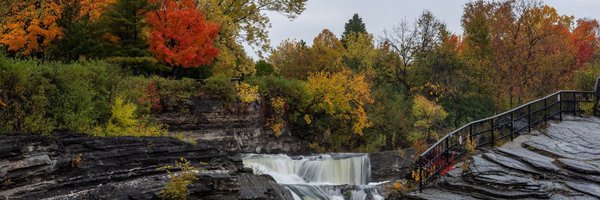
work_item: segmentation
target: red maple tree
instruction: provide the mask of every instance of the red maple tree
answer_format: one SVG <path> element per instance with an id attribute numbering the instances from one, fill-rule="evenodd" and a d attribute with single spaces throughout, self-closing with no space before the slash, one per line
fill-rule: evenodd
<path id="1" fill-rule="evenodd" d="M 220 27 L 217 23 L 208 22 L 202 12 L 197 8 L 196 1 L 192 0 L 151 0 L 158 5 L 158 9 L 147 13 L 146 18 L 151 27 L 148 39 L 149 49 L 158 60 L 175 68 L 177 67 L 190 68 L 210 64 L 218 54 L 218 50 L 214 46 L 214 41 L 218 35 Z"/>
<path id="2" fill-rule="evenodd" d="M 597 47 L 598 43 L 598 33 L 600 26 L 597 20 L 591 20 L 581 19 L 577 21 L 577 26 L 573 31 L 571 37 L 571 41 L 574 49 L 576 62 L 577 67 L 580 68 L 586 63 L 590 60 Z"/>

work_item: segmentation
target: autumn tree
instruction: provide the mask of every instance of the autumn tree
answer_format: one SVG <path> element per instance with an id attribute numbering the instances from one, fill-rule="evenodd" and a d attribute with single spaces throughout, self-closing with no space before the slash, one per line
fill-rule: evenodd
<path id="1" fill-rule="evenodd" d="M 305 114 L 304 117 L 307 122 L 310 121 L 309 126 L 314 127 L 327 138 L 332 142 L 348 145 L 348 142 L 355 141 L 354 138 L 364 135 L 364 129 L 372 125 L 368 118 L 365 108 L 366 105 L 373 103 L 370 90 L 370 86 L 362 75 L 355 75 L 348 71 L 334 72 L 336 73 L 324 72 L 314 73 L 308 77 L 305 88 L 308 96 L 303 102 Z"/>
<path id="2" fill-rule="evenodd" d="M 414 125 L 414 129 L 409 135 L 408 139 L 414 143 L 419 143 L 425 140 L 432 139 L 432 136 L 437 135 L 438 130 L 443 128 L 441 125 L 443 120 L 448 116 L 448 113 L 440 106 L 421 95 L 415 95 L 412 108 L 412 114 L 416 119 Z"/>
<path id="3" fill-rule="evenodd" d="M 63 35 L 63 29 L 58 25 L 58 21 L 63 11 L 63 6 L 60 1 L 25 1 L 21 2 L 14 2 L 10 7 L 9 11 L 7 11 L 8 15 L 4 16 L 1 22 L 4 23 L 0 27 L 0 45 L 5 45 L 10 53 L 22 56 L 28 56 L 30 55 L 41 56 L 52 43 L 56 39 Z"/>
<path id="4" fill-rule="evenodd" d="M 324 29 L 320 34 L 315 37 L 313 41 L 313 45 L 311 49 L 312 55 L 312 65 L 316 67 L 319 71 L 323 71 L 334 72 L 339 71 L 343 68 L 342 63 L 342 56 L 344 52 L 344 48 L 340 40 L 328 29 Z"/>
<path id="5" fill-rule="evenodd" d="M 572 31 L 570 39 L 571 45 L 575 55 L 575 64 L 577 69 L 583 68 L 584 64 L 589 62 L 592 57 L 594 53 L 598 48 L 599 43 L 598 38 L 599 36 L 600 26 L 597 20 L 593 19 L 577 19 L 577 25 Z"/>
<path id="6" fill-rule="evenodd" d="M 185 68 L 196 67 L 210 64 L 218 54 L 218 49 L 213 45 L 214 41 L 218 35 L 219 27 L 216 23 L 207 22 L 202 12 L 198 10 L 196 1 L 192 0 L 185 0 L 181 1 L 171 0 L 155 1 L 159 4 L 157 9 L 146 14 L 146 19 L 150 26 L 151 30 L 148 38 L 149 50 L 158 60 L 175 68 L 181 67 Z"/>
<path id="7" fill-rule="evenodd" d="M 561 88 L 561 81 L 546 82 L 543 80 L 556 80 L 562 77 L 570 77 L 577 61 L 571 47 L 569 39 L 573 17 L 559 15 L 554 8 L 542 4 L 538 1 L 519 1 L 485 2 L 468 3 L 462 20 L 465 31 L 465 43 L 464 54 L 473 66 L 478 67 L 476 76 L 482 86 L 494 90 L 488 93 L 496 95 L 497 103 L 503 109 L 517 105 L 534 98 Z"/>
<path id="8" fill-rule="evenodd" d="M 247 55 L 242 44 L 244 42 L 246 43 L 260 55 L 270 49 L 270 41 L 268 37 L 268 29 L 270 25 L 269 19 L 265 12 L 270 12 L 279 13 L 291 19 L 293 19 L 305 10 L 305 0 L 251 0 L 247 1 L 231 0 L 198 0 L 200 8 L 204 13 L 208 20 L 216 22 L 221 25 L 218 39 L 215 42 L 215 47 L 219 49 L 219 53 L 213 65 L 214 73 L 227 76 L 239 76 L 251 74 L 255 72 L 253 61 Z"/>
<path id="9" fill-rule="evenodd" d="M 311 54 L 311 50 L 309 46 L 307 46 L 305 42 L 301 41 L 287 40 L 283 40 L 272 52 L 269 57 L 269 61 L 271 62 L 278 73 L 287 78 L 304 79 L 308 76 L 310 72 L 315 72 L 316 68 L 312 64 Z"/>

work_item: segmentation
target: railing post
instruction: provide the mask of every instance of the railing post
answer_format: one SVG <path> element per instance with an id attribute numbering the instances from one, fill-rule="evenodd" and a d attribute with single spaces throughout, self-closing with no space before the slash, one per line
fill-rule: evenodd
<path id="1" fill-rule="evenodd" d="M 531 133 L 531 104 L 527 104 L 528 116 L 527 115 L 528 121 L 528 132 Z"/>
<path id="2" fill-rule="evenodd" d="M 450 160 L 449 156 L 450 158 L 449 151 L 449 140 L 448 138 L 450 137 L 446 138 L 444 142 L 445 142 L 445 147 L 446 145 L 445 152 L 445 158 L 446 166 L 450 165 Z"/>
<path id="3" fill-rule="evenodd" d="M 494 129 L 495 128 L 494 125 L 494 120 L 493 118 L 489 121 L 491 121 L 491 144 L 493 148 L 495 146 L 495 142 Z"/>
<path id="4" fill-rule="evenodd" d="M 574 92 L 572 92 L 573 96 L 573 100 L 574 106 L 573 115 L 576 116 L 577 116 L 578 105 L 578 101 L 576 95 L 576 93 Z"/>
<path id="5" fill-rule="evenodd" d="M 419 181 L 419 190 L 421 194 L 423 191 L 423 179 L 424 179 L 422 171 L 422 166 L 421 157 L 419 157 L 418 161 L 418 165 Z"/>
<path id="6" fill-rule="evenodd" d="M 514 138 L 514 112 L 510 112 L 510 118 L 511 122 L 510 125 L 511 123 L 510 136 L 512 142 Z"/>
<path id="7" fill-rule="evenodd" d="M 594 91 L 594 98 L 593 111 L 593 115 L 596 116 L 600 116 L 600 110 L 598 106 L 599 106 L 600 94 L 600 77 L 598 77 L 595 84 Z"/>
<path id="8" fill-rule="evenodd" d="M 473 141 L 473 127 L 472 126 L 474 125 L 470 124 L 469 127 L 469 138 L 472 143 Z"/>
<path id="9" fill-rule="evenodd" d="M 544 124 L 548 123 L 547 122 L 547 98 L 544 98 L 544 105 L 543 116 Z"/>
<path id="10" fill-rule="evenodd" d="M 562 101 L 563 97 L 562 99 L 562 92 L 559 92 L 558 94 L 559 110 L 559 120 L 562 121 L 563 119 L 562 114 L 563 110 Z"/>

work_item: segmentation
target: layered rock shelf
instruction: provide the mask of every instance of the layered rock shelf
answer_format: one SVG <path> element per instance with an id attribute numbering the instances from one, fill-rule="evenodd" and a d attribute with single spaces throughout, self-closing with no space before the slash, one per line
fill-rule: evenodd
<path id="1" fill-rule="evenodd" d="M 194 145 L 171 138 L 143 138 L 127 137 L 105 138 L 73 134 L 58 134 L 53 136 L 29 135 L 0 136 L 0 199 L 156 199 L 158 193 L 169 179 L 168 174 L 161 167 L 174 164 L 176 160 L 183 157 L 200 169 L 198 180 L 189 187 L 190 199 L 291 199 L 291 194 L 276 183 L 271 177 L 252 174 L 252 170 L 244 168 L 239 157 L 230 157 L 217 148 L 203 145 Z"/>
<path id="2" fill-rule="evenodd" d="M 233 155 L 237 153 L 266 153 L 273 154 L 282 153 L 292 155 L 305 155 L 310 153 L 307 142 L 292 135 L 290 131 L 286 128 L 279 137 L 275 137 L 274 133 L 264 126 L 266 123 L 263 108 L 260 101 L 249 104 L 230 103 L 226 103 L 221 100 L 200 96 L 196 96 L 185 102 L 181 102 L 175 107 L 167 107 L 162 112 L 154 114 L 154 118 L 161 123 L 166 124 L 171 132 L 176 135 L 181 134 L 188 138 L 193 139 L 205 144 L 216 146 L 220 149 Z"/>
<path id="3" fill-rule="evenodd" d="M 462 169 L 462 164 L 458 164 L 446 175 L 436 180 L 421 193 L 416 192 L 409 194 L 408 198 L 415 199 L 600 199 L 600 119 L 595 117 L 587 118 L 576 118 L 572 117 L 560 122 L 550 122 L 547 127 L 519 137 L 501 146 L 481 151 L 469 159 L 470 163 L 468 169 Z"/>

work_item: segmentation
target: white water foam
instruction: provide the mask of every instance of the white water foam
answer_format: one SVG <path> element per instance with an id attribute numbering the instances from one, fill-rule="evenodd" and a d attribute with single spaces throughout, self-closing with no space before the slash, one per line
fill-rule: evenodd
<path id="1" fill-rule="evenodd" d="M 304 156 L 292 157 L 282 154 L 273 155 L 267 154 L 251 154 L 243 155 L 242 159 L 245 167 L 250 167 L 258 174 L 269 174 L 280 184 L 292 192 L 293 197 L 297 200 L 310 199 L 328 199 L 341 200 L 345 199 L 340 189 L 336 185 L 354 185 L 356 189 L 349 194 L 349 199 L 357 200 L 374 199 L 382 199 L 374 185 L 369 184 L 370 176 L 370 161 L 367 154 L 353 154 L 345 153 L 343 154 L 325 154 L 313 156 Z"/>

